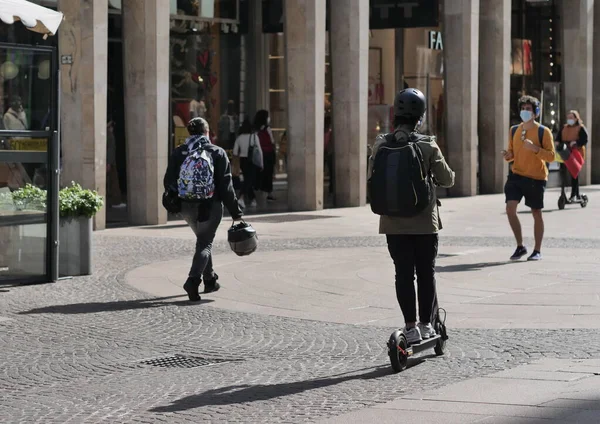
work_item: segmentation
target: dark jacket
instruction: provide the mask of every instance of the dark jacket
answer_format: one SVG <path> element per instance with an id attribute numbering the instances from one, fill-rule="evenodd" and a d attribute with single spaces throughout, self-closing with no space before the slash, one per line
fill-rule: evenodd
<path id="1" fill-rule="evenodd" d="M 214 145 L 204 136 L 192 136 L 187 139 L 185 143 L 175 149 L 169 159 L 167 170 L 163 182 L 165 190 L 178 193 L 178 181 L 180 169 L 189 151 L 194 150 L 199 144 L 206 152 L 211 154 L 213 160 L 214 168 L 215 194 L 214 198 L 223 203 L 233 218 L 240 218 L 243 214 L 239 206 L 232 182 L 231 166 L 226 153 L 222 148 Z"/>
<path id="2" fill-rule="evenodd" d="M 380 216 L 380 221 L 379 230 L 380 234 L 427 234 L 438 233 L 441 228 L 441 224 L 437 202 L 437 196 L 434 195 L 431 204 L 415 217 Z M 422 136 L 417 143 L 421 150 L 425 167 L 427 172 L 431 172 L 438 186 L 447 188 L 454 186 L 455 174 L 448 165 L 442 153 L 433 136 Z M 385 135 L 379 135 L 376 139 L 372 150 L 372 154 L 368 163 L 368 179 L 373 174 L 374 159 L 380 147 L 386 142 Z M 396 131 L 395 135 L 397 141 L 404 141 L 408 133 L 404 131 Z"/>

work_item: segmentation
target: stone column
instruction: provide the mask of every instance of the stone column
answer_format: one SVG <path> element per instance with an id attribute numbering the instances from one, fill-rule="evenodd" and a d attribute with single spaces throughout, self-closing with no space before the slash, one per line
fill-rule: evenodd
<path id="1" fill-rule="evenodd" d="M 106 149 L 107 89 L 108 11 L 108 0 L 59 0 L 58 8 L 66 16 L 58 31 L 59 52 L 61 56 L 70 56 L 72 63 L 60 64 L 61 76 L 61 114 L 62 166 L 61 185 L 69 185 L 73 180 L 88 189 L 96 190 L 104 197 L 106 193 Z M 94 228 L 98 230 L 105 228 L 105 208 L 94 217 Z"/>
<path id="2" fill-rule="evenodd" d="M 369 43 L 369 0 L 336 0 L 336 12 L 331 14 L 331 48 L 333 97 L 333 138 L 335 145 L 335 186 L 336 206 L 343 207 L 360 206 L 366 204 L 367 123 Z"/>
<path id="3" fill-rule="evenodd" d="M 295 211 L 308 210 L 319 210 L 323 208 L 323 159 L 324 101 L 325 77 L 325 28 L 326 2 L 322 0 L 286 0 L 284 7 L 287 82 L 288 150 L 288 202 L 290 209 Z"/>
<path id="4" fill-rule="evenodd" d="M 162 180 L 166 169 L 168 152 L 169 86 L 169 1 L 123 0 L 123 39 L 126 135 L 127 143 L 128 207 L 129 223 L 133 225 L 153 225 L 166 223 L 167 215 L 161 203 L 163 188 Z"/>
<path id="5" fill-rule="evenodd" d="M 593 46 L 592 69 L 593 80 L 592 83 L 592 120 L 596 122 L 600 122 L 600 4 L 595 4 L 593 14 Z M 591 151 L 591 164 L 592 169 L 591 174 L 591 182 L 594 184 L 600 184 L 600 143 L 595 143 L 586 150 Z M 585 123 L 589 124 L 590 122 Z"/>
<path id="6" fill-rule="evenodd" d="M 479 154 L 480 178 L 480 194 L 502 193 L 508 168 L 500 152 L 506 148 L 509 129 L 510 79 L 511 29 L 511 0 L 498 0 L 496 1 L 483 1 L 480 6 L 479 83 L 478 135 L 480 140 Z"/>
<path id="7" fill-rule="evenodd" d="M 269 110 L 269 49 L 268 38 L 263 32 L 263 25 L 262 12 L 263 4 L 262 0 L 249 0 L 249 25 L 248 34 L 246 40 L 246 67 L 247 71 L 245 89 L 245 115 L 253 122 L 254 116 L 257 111 L 261 109 Z"/>
<path id="8" fill-rule="evenodd" d="M 570 0 L 559 2 L 561 6 L 562 38 L 562 75 L 565 112 L 572 109 L 578 110 L 589 132 L 589 141 L 586 151 L 586 163 L 580 174 L 580 184 L 585 185 L 590 183 L 592 174 L 592 145 L 593 141 L 592 132 L 592 85 L 593 41 L 594 0 Z"/>
<path id="9" fill-rule="evenodd" d="M 479 0 L 445 0 L 443 10 L 444 63 L 445 67 L 444 81 L 446 120 L 446 134 L 448 157 L 449 164 L 456 173 L 456 179 L 455 186 L 448 192 L 453 196 L 472 196 L 477 194 L 478 143 L 477 132 L 478 98 L 478 66 L 479 44 Z"/>

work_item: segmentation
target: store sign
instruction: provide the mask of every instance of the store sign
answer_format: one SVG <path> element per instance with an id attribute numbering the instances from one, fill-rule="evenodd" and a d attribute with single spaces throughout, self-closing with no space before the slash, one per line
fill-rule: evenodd
<path id="1" fill-rule="evenodd" d="M 370 29 L 387 29 L 400 28 L 423 27 L 435 27 L 439 25 L 439 9 L 438 0 L 370 0 Z"/>
<path id="2" fill-rule="evenodd" d="M 440 31 L 429 31 L 428 34 L 428 48 L 434 50 L 443 50 L 443 45 L 442 32 Z"/>

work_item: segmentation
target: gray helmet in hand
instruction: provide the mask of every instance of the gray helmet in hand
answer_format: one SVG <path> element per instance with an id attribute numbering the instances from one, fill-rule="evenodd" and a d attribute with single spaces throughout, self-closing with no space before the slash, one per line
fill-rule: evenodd
<path id="1" fill-rule="evenodd" d="M 237 256 L 246 256 L 256 251 L 258 244 L 258 238 L 255 229 L 250 225 L 242 221 L 242 222 L 236 225 L 232 225 L 228 232 L 228 241 L 231 249 Z"/>
<path id="2" fill-rule="evenodd" d="M 394 101 L 394 115 L 398 117 L 421 119 L 426 111 L 426 100 L 424 95 L 421 91 L 411 88 L 400 90 L 397 94 Z"/>

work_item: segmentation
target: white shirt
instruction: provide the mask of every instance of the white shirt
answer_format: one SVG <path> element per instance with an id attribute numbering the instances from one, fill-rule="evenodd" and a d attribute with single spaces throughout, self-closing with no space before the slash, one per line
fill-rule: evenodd
<path id="1" fill-rule="evenodd" d="M 237 138 L 234 145 L 233 150 L 233 155 L 238 156 L 244 158 L 248 158 L 248 152 L 250 144 L 252 143 L 252 146 L 256 146 L 257 149 L 262 152 L 257 134 L 253 133 L 251 134 L 240 134 Z"/>

